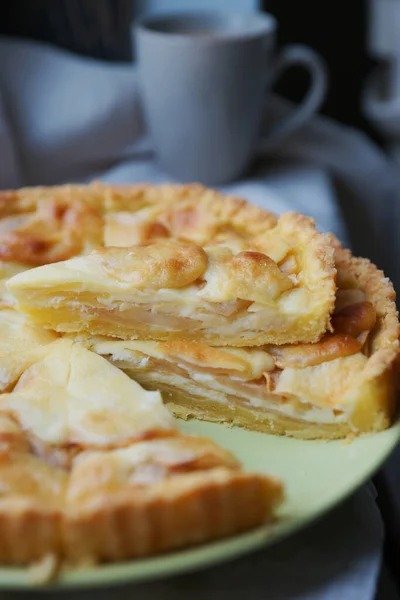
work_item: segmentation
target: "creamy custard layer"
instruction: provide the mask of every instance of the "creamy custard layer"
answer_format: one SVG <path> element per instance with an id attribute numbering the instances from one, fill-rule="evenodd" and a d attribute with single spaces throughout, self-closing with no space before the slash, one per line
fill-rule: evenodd
<path id="1" fill-rule="evenodd" d="M 317 423 L 339 423 L 345 421 L 346 417 L 344 411 L 332 408 L 325 408 L 314 406 L 304 399 L 299 398 L 292 394 L 282 395 L 272 393 L 267 391 L 262 383 L 233 381 L 221 376 L 215 377 L 205 374 L 177 375 L 157 367 L 157 375 L 152 377 L 153 369 L 139 371 L 131 367 L 128 361 L 116 361 L 111 358 L 111 362 L 144 386 L 153 389 L 159 389 L 163 392 L 172 389 L 178 392 L 185 389 L 185 395 L 192 394 L 199 400 L 211 401 L 222 404 L 237 403 L 241 406 L 250 406 L 259 410 L 284 415 L 294 419 Z M 164 400 L 168 403 L 168 397 Z"/>
<path id="2" fill-rule="evenodd" d="M 333 401 L 329 403 L 328 394 L 336 391 L 336 395 L 344 391 L 347 382 L 350 386 L 350 370 L 352 382 L 356 370 L 362 371 L 367 359 L 360 353 L 347 359 L 347 374 L 341 384 L 337 384 L 333 378 L 330 382 L 322 381 L 326 379 L 326 367 L 333 373 L 343 370 L 343 359 L 337 359 L 319 367 L 310 367 L 315 375 L 321 372 L 320 381 L 315 380 L 320 398 L 316 394 L 316 390 L 311 390 L 308 396 L 305 389 L 301 395 L 296 394 L 297 384 L 291 385 L 290 376 L 293 370 L 282 371 L 274 368 L 273 362 L 267 353 L 258 352 L 258 366 L 252 374 L 255 378 L 246 380 L 235 374 L 229 374 L 229 369 L 196 366 L 196 368 L 183 360 L 165 360 L 156 356 L 147 355 L 129 347 L 129 342 L 100 342 L 92 346 L 93 350 L 107 357 L 110 361 L 146 387 L 164 392 L 173 390 L 188 397 L 195 396 L 198 403 L 211 401 L 221 405 L 236 403 L 240 406 L 249 406 L 259 411 L 280 414 L 292 419 L 315 423 L 338 424 L 345 422 L 348 417 L 349 407 Z M 147 342 L 149 352 L 157 353 L 156 345 Z M 305 376 L 308 369 L 303 369 Z M 264 361 L 259 357 L 265 355 Z"/>
<path id="3" fill-rule="evenodd" d="M 203 339 L 211 343 L 223 340 L 224 345 L 233 340 L 238 346 L 247 344 L 253 340 L 258 344 L 261 330 L 264 339 L 275 339 L 283 331 L 290 330 L 290 336 L 298 337 L 303 335 L 310 325 L 308 314 L 300 315 L 280 312 L 276 307 L 269 307 L 253 311 L 240 309 L 232 315 L 221 314 L 225 307 L 221 305 L 221 312 L 214 306 L 215 312 L 206 312 L 209 307 L 205 304 L 196 309 L 183 311 L 178 315 L 172 303 L 159 304 L 156 308 L 145 304 L 134 305 L 129 297 L 101 301 L 87 294 L 74 293 L 72 300 L 64 296 L 53 296 L 46 301 L 39 295 L 27 295 L 20 307 L 26 311 L 34 322 L 50 329 L 61 332 L 84 331 L 114 337 L 128 337 L 132 339 L 146 337 L 163 340 L 174 339 Z M 155 303 L 159 299 L 155 296 Z"/>

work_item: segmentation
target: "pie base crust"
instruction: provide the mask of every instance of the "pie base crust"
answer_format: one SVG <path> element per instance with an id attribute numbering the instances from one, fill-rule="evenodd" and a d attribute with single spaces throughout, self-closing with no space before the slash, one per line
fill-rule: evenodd
<path id="1" fill-rule="evenodd" d="M 280 486 L 272 480 L 268 482 L 260 476 L 248 475 L 244 473 L 234 473 L 222 468 L 187 475 L 179 481 L 153 486 L 149 493 L 137 494 L 135 498 L 123 491 L 114 495 L 94 496 L 74 508 L 70 507 L 63 523 L 63 547 L 67 561 L 74 563 L 85 563 L 89 560 L 104 561 L 114 561 L 149 555 L 205 542 L 245 531 L 271 520 L 273 510 L 281 497 Z"/>
<path id="2" fill-rule="evenodd" d="M 29 499 L 0 503 L 0 562 L 5 565 L 29 565 L 50 554 L 64 565 L 87 565 L 153 555 L 162 552 L 198 544 L 236 534 L 270 522 L 276 507 L 282 500 L 282 489 L 280 484 L 271 479 L 241 472 L 236 473 L 224 468 L 218 468 L 205 472 L 195 473 L 182 477 L 182 481 L 154 486 L 150 493 L 136 494 L 120 492 L 113 495 L 94 496 L 83 503 L 72 506 L 63 513 L 56 508 L 49 508 Z"/>

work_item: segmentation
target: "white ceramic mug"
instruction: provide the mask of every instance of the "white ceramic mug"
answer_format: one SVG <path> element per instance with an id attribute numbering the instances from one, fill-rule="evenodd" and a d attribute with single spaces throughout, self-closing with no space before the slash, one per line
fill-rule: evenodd
<path id="1" fill-rule="evenodd" d="M 327 76 L 324 64 L 318 55 L 308 47 L 297 45 L 289 46 L 277 53 L 275 48 L 277 24 L 275 18 L 265 13 L 245 14 L 210 12 L 148 16 L 137 23 L 135 33 L 139 71 L 144 107 L 153 141 L 160 160 L 168 172 L 182 181 L 197 181 L 210 185 L 220 185 L 231 181 L 243 174 L 257 148 L 262 122 L 268 109 L 267 93 L 275 79 L 289 66 L 298 65 L 307 69 L 311 76 L 310 87 L 302 103 L 283 121 L 275 124 L 267 137 L 266 144 L 278 143 L 306 122 L 319 108 L 324 99 L 327 85 Z"/>

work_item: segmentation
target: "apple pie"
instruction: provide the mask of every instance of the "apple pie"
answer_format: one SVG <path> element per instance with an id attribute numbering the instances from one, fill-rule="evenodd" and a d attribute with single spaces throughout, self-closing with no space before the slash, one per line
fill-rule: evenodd
<path id="1" fill-rule="evenodd" d="M 0 564 L 22 565 L 52 557 L 56 564 L 83 565 L 146 556 L 239 533 L 273 520 L 283 499 L 283 483 L 262 473 L 246 473 L 233 455 L 210 439 L 182 434 L 174 417 L 206 419 L 270 433 L 305 438 L 339 438 L 389 427 L 395 410 L 400 331 L 393 288 L 382 272 L 368 261 L 354 257 L 331 236 L 317 232 L 313 220 L 291 212 L 278 217 L 240 199 L 198 186 L 113 186 L 96 183 L 0 192 Z"/>
<path id="2" fill-rule="evenodd" d="M 104 356 L 148 389 L 160 389 L 167 404 L 178 417 L 191 417 L 235 424 L 256 430 L 305 438 L 336 438 L 364 432 L 382 430 L 390 424 L 395 404 L 397 365 L 399 353 L 399 325 L 392 285 L 376 267 L 366 260 L 353 257 L 350 252 L 342 249 L 332 239 L 332 246 L 336 246 L 336 262 L 338 273 L 338 288 L 335 311 L 332 320 L 332 332 L 327 332 L 318 343 L 267 345 L 257 348 L 211 347 L 203 343 L 182 340 L 161 343 L 156 341 L 119 341 L 99 337 L 81 336 L 82 341 L 96 352 Z"/>
<path id="3" fill-rule="evenodd" d="M 174 419 L 162 402 L 159 392 L 145 390 L 106 360 L 71 340 L 63 339 L 47 345 L 43 356 L 25 371 L 11 392 L 0 395 L 0 562 L 4 564 L 28 564 L 51 554 L 62 563 L 83 564 L 127 559 L 203 542 L 253 528 L 272 519 L 283 495 L 281 483 L 262 474 L 245 473 L 233 455 L 210 440 L 180 433 Z"/>
<path id="4" fill-rule="evenodd" d="M 102 223 L 101 247 L 90 254 L 57 264 L 40 267 L 13 277 L 8 286 L 21 308 L 35 324 L 77 336 L 148 387 L 165 390 L 167 400 L 177 414 L 231 422 L 266 431 L 306 437 L 339 437 L 351 432 L 377 430 L 389 425 L 394 403 L 399 328 L 392 286 L 373 265 L 342 250 L 331 236 L 318 234 L 311 219 L 290 213 L 279 217 L 239 199 L 197 185 L 177 186 L 112 186 L 95 183 L 89 186 L 62 186 L 54 188 L 34 188 L 5 193 L 14 195 L 14 213 L 29 217 L 43 225 L 59 204 L 73 210 L 75 202 Z M 98 243 L 86 229 L 85 242 L 68 252 L 84 254 Z M 22 236 L 16 219 L 14 233 Z M 59 231 L 69 222 L 61 219 Z M 7 253 L 19 262 L 23 257 Z M 338 276 L 334 264 L 335 247 Z"/>
<path id="5" fill-rule="evenodd" d="M 303 246 L 298 248 L 298 258 L 291 257 L 298 267 L 279 265 L 280 249 L 272 244 L 268 254 L 261 250 L 264 240 L 254 244 L 251 250 L 230 247 L 216 243 L 202 247 L 192 242 L 166 239 L 128 248 L 118 247 L 99 248 L 88 255 L 28 270 L 10 279 L 7 287 L 16 298 L 19 309 L 27 313 L 34 323 L 61 332 L 86 332 L 129 339 L 182 340 L 202 342 L 217 346 L 258 346 L 268 343 L 312 342 L 318 340 L 329 326 L 335 295 L 333 249 L 315 237 L 313 227 L 304 224 L 297 230 L 298 215 L 283 215 L 277 226 L 294 242 L 304 237 Z M 298 261 L 300 254 L 306 262 L 300 267 Z"/>

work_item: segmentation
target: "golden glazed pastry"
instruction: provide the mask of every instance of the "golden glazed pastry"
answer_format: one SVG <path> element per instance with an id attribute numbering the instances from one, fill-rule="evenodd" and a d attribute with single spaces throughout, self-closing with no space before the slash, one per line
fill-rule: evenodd
<path id="1" fill-rule="evenodd" d="M 116 246 L 132 246 L 160 239 L 171 238 L 191 241 L 203 246 L 211 242 L 254 247 L 254 239 L 261 243 L 265 252 L 279 264 L 286 258 L 286 270 L 293 261 L 294 254 L 302 264 L 301 253 L 306 252 L 307 256 L 322 259 L 323 249 L 329 246 L 326 237 L 316 232 L 313 220 L 300 215 L 295 215 L 280 226 L 276 215 L 249 203 L 241 198 L 223 195 L 215 190 L 197 184 L 183 185 L 106 185 L 95 182 L 89 185 L 72 185 L 24 188 L 18 190 L 0 191 L 0 260 L 13 260 L 24 264 L 24 256 L 29 252 L 27 265 L 37 265 L 66 259 L 74 255 L 84 253 L 95 245 Z M 64 248 L 45 247 L 45 239 L 52 234 Z M 315 252 L 303 248 L 312 240 Z M 76 245 L 67 243 L 72 235 L 77 241 Z"/>
<path id="2" fill-rule="evenodd" d="M 367 260 L 352 257 L 350 252 L 337 247 L 338 289 L 332 324 L 335 332 L 327 334 L 316 344 L 269 345 L 262 348 L 214 348 L 201 343 L 178 341 L 163 343 L 152 341 L 117 341 L 104 338 L 81 338 L 96 352 L 103 355 L 148 389 L 160 389 L 167 404 L 178 417 L 191 417 L 235 424 L 256 430 L 305 438 L 336 438 L 358 433 L 381 430 L 389 426 L 394 412 L 399 351 L 399 325 L 393 288 L 381 272 Z"/>
<path id="3" fill-rule="evenodd" d="M 302 341 L 315 341 L 328 326 L 334 299 L 333 265 L 328 273 L 324 272 L 322 259 L 311 262 L 296 273 L 285 273 L 272 258 L 258 250 L 245 250 L 237 252 L 226 246 L 216 244 L 203 247 L 193 243 L 174 240 L 165 240 L 128 248 L 110 247 L 92 251 L 89 255 L 23 272 L 9 280 L 8 287 L 16 299 L 18 308 L 27 313 L 34 323 L 61 332 L 87 332 L 129 339 L 192 340 L 217 345 L 245 346 Z M 285 228 L 294 218 L 291 236 L 295 237 L 297 217 L 284 214 L 278 227 Z M 330 253 L 321 247 L 327 262 Z"/>
<path id="4" fill-rule="evenodd" d="M 49 344 L 43 357 L 27 369 L 11 392 L 0 396 L 0 562 L 4 564 L 26 564 L 52 554 L 58 561 L 74 564 L 121 560 L 199 543 L 253 528 L 271 519 L 282 498 L 282 486 L 278 481 L 260 474 L 245 473 L 232 455 L 209 439 L 180 434 L 172 416 L 163 404 L 159 392 L 147 392 L 110 363 L 71 340 L 63 339 Z"/>
<path id="5" fill-rule="evenodd" d="M 283 311 L 290 312 L 302 321 L 303 333 L 297 336 L 290 326 L 286 333 L 281 330 L 278 343 L 296 341 L 316 341 L 329 326 L 329 317 L 334 307 L 335 277 L 333 250 L 328 237 L 316 231 L 314 220 L 295 213 L 286 213 L 279 218 L 273 214 L 236 197 L 224 196 L 217 192 L 198 185 L 182 186 L 134 186 L 108 190 L 104 242 L 106 246 L 118 246 L 141 245 L 164 239 L 175 239 L 192 242 L 214 253 L 219 250 L 222 256 L 229 249 L 237 258 L 232 261 L 225 259 L 225 268 L 220 270 L 214 269 L 214 287 L 208 286 L 209 300 L 213 303 L 226 293 L 230 300 L 235 291 L 248 298 L 252 292 L 259 297 L 264 294 L 262 301 L 270 305 L 273 299 L 285 306 Z M 261 287 L 254 283 L 260 274 L 260 266 L 267 261 L 262 255 L 269 257 L 269 281 L 265 278 L 260 281 Z M 235 278 L 230 279 L 225 271 L 244 275 L 239 287 Z M 133 197 L 140 208 L 133 213 L 128 209 Z M 270 289 L 266 292 L 269 283 Z"/>
<path id="6" fill-rule="evenodd" d="M 174 339 L 182 337 L 212 344 L 249 345 L 317 341 L 329 326 L 335 291 L 333 253 L 328 237 L 317 232 L 313 220 L 291 212 L 279 218 L 240 199 L 220 194 L 197 185 L 181 186 L 111 186 L 93 184 L 89 186 L 63 186 L 51 188 L 29 188 L 0 194 L 0 259 L 35 266 L 85 254 L 95 246 L 112 246 L 108 252 L 95 254 L 87 261 L 96 263 L 98 275 L 102 266 L 103 286 L 108 280 L 109 288 L 101 291 L 101 315 L 92 314 L 81 297 L 85 320 L 71 318 L 68 329 L 77 331 L 84 327 L 93 333 L 140 338 Z M 118 298 L 123 287 L 128 292 L 129 270 L 144 271 L 139 278 L 139 292 L 132 301 Z M 166 254 L 156 248 L 154 257 L 151 249 L 131 251 L 129 261 L 125 259 L 126 252 L 114 247 L 149 243 L 166 244 Z M 59 288 L 60 311 L 80 312 L 72 288 L 72 298 L 63 298 Z M 92 285 L 90 294 L 95 295 L 96 276 L 81 260 L 83 285 Z M 47 311 L 48 324 L 62 331 L 65 323 L 52 323 L 56 297 Z M 157 295 L 155 305 L 144 295 L 146 290 L 151 297 Z M 91 306 L 95 314 L 100 307 Z M 37 320 L 46 321 L 43 314 Z M 166 331 L 166 319 L 171 329 Z"/>

